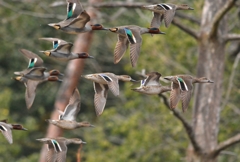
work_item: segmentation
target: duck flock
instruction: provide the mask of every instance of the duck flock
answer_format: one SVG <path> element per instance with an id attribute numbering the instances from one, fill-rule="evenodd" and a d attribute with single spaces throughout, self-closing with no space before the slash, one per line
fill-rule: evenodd
<path id="1" fill-rule="evenodd" d="M 181 5 L 169 4 L 164 3 L 145 6 L 141 8 L 153 11 L 153 16 L 150 28 L 146 28 L 135 25 L 126 25 L 113 28 L 106 28 L 99 24 L 89 26 L 85 24 L 90 21 L 90 17 L 86 11 L 83 8 L 79 0 L 67 0 L 67 18 L 61 22 L 48 24 L 50 26 L 58 30 L 60 30 L 69 34 L 77 34 L 87 32 L 94 30 L 106 30 L 117 34 L 118 40 L 114 52 L 114 64 L 117 64 L 122 58 L 129 45 L 130 47 L 130 58 L 132 67 L 136 67 L 142 42 L 142 38 L 141 35 L 146 33 L 153 34 L 165 34 L 159 30 L 159 28 L 163 20 L 166 27 L 170 25 L 174 17 L 176 10 L 192 10 L 194 9 L 185 4 Z M 140 81 L 140 86 L 131 90 L 148 95 L 157 95 L 164 92 L 170 91 L 170 109 L 174 109 L 181 99 L 183 113 L 187 108 L 191 98 L 193 86 L 194 83 L 214 83 L 205 77 L 198 78 L 188 75 L 183 75 L 165 76 L 164 79 L 171 81 L 171 87 L 161 85 L 159 81 L 161 76 L 160 72 L 151 72 L 146 75 L 146 78 Z M 26 86 L 25 97 L 26 105 L 28 109 L 31 107 L 34 101 L 38 84 L 49 81 L 62 82 L 61 78 L 65 76 L 57 70 L 46 71 L 47 68 L 43 66 L 43 61 L 37 54 L 25 49 L 20 49 L 20 51 L 28 61 L 28 68 L 19 72 L 13 72 L 16 75 L 15 80 L 22 82 Z M 99 73 L 84 75 L 83 77 L 93 82 L 94 90 L 95 91 L 94 100 L 96 115 L 99 116 L 103 113 L 107 98 L 108 88 L 115 96 L 119 96 L 119 87 L 118 80 L 125 81 L 138 82 L 127 75 L 117 75 L 108 71 L 107 73 Z M 82 127 L 95 127 L 87 122 L 77 122 L 76 117 L 80 109 L 81 100 L 80 99 L 80 94 L 77 88 L 75 88 L 70 99 L 68 104 L 63 112 L 59 110 L 59 119 L 55 120 L 49 119 L 48 122 L 61 128 L 70 130 Z M 56 138 L 42 138 L 37 140 L 47 144 L 48 148 L 48 155 L 45 160 L 49 162 L 62 161 L 60 162 L 66 161 L 67 145 L 71 143 L 78 144 L 82 144 L 87 143 L 77 138 L 68 139 L 63 137 L 58 137 Z M 94 58 L 85 52 L 77 53 L 70 52 L 73 44 L 57 38 L 39 38 L 42 40 L 53 42 L 53 49 L 44 51 L 41 51 L 47 56 L 60 60 L 67 61 L 75 59 L 79 59 Z M 14 143 L 13 142 L 11 130 L 28 130 L 19 124 L 10 124 L 5 120 L 0 121 L 0 122 L 0 130 L 10 144 Z"/>

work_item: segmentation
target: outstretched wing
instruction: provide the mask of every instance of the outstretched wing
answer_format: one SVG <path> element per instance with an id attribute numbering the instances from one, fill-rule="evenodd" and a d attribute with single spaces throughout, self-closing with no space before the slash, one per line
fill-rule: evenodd
<path id="1" fill-rule="evenodd" d="M 62 120 L 69 120 L 71 121 L 75 120 L 77 115 L 80 110 L 80 102 L 81 104 L 80 98 L 80 94 L 77 88 L 74 89 L 76 90 L 74 90 L 72 95 L 69 101 L 69 103 L 66 107 L 64 113 L 61 117 Z"/>
<path id="2" fill-rule="evenodd" d="M 96 115 L 99 116 L 103 113 L 104 108 L 106 104 L 107 95 L 108 87 L 107 85 L 101 84 L 94 82 L 93 83 L 95 92 L 94 99 L 94 103 L 95 107 Z"/>

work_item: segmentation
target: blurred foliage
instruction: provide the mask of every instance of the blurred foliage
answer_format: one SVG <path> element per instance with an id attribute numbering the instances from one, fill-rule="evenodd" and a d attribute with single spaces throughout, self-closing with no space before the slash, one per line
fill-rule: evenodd
<path id="1" fill-rule="evenodd" d="M 63 39 L 74 43 L 75 35 L 68 35 L 47 26 L 48 23 L 61 21 L 56 16 L 64 17 L 66 12 L 66 6 L 48 7 L 54 0 L 36 0 L 32 1 L 26 0 L 10 0 L 0 6 L 1 25 L 0 32 L 1 39 L 0 47 L 1 51 L 0 60 L 0 84 L 1 88 L 0 99 L 1 119 L 7 119 L 11 123 L 22 123 L 29 131 L 13 131 L 14 144 L 10 146 L 2 135 L 0 141 L 0 151 L 1 155 L 0 162 L 6 161 L 33 162 L 37 161 L 42 144 L 34 139 L 44 137 L 47 125 L 44 119 L 48 119 L 53 108 L 55 97 L 59 87 L 59 83 L 46 83 L 39 85 L 34 103 L 31 109 L 27 110 L 24 98 L 25 89 L 24 85 L 11 79 L 13 72 L 26 68 L 27 63 L 18 50 L 24 47 L 38 54 L 43 58 L 48 69 L 58 69 L 64 72 L 67 63 L 59 63 L 42 55 L 38 51 L 51 48 L 51 43 L 39 40 L 40 37 L 54 37 Z M 158 96 L 147 96 L 132 92 L 131 88 L 137 86 L 130 83 L 120 83 L 120 89 L 121 93 L 119 97 L 114 97 L 110 91 L 104 114 L 96 119 L 93 102 L 94 91 L 91 82 L 82 79 L 78 87 L 82 98 L 81 112 L 77 120 L 81 121 L 86 120 L 97 126 L 93 128 L 79 129 L 65 132 L 64 137 L 79 137 L 88 143 L 82 149 L 82 161 L 93 162 L 97 161 L 114 162 L 177 161 L 184 160 L 189 141 L 182 124 L 178 121 L 166 107 Z M 128 51 L 118 65 L 113 65 L 113 51 L 117 40 L 116 35 L 106 31 L 95 31 L 90 53 L 96 60 L 86 60 L 84 74 L 109 71 L 118 74 L 127 74 L 136 79 L 142 79 L 135 73 L 145 68 L 147 72 L 158 71 L 163 75 L 186 74 L 196 74 L 197 52 L 197 42 L 192 38 L 172 24 L 168 29 L 161 25 L 161 29 L 167 35 L 143 35 L 143 42 L 137 68 L 131 68 Z M 240 73 L 237 72 L 233 82 L 233 86 L 228 103 L 222 110 L 220 123 L 219 142 L 239 132 L 239 116 L 240 82 Z M 107 27 L 112 27 L 131 24 L 148 27 L 150 23 L 151 12 L 138 9 L 121 9 L 124 13 L 112 21 L 111 17 L 120 9 L 112 8 L 104 8 L 95 22 L 103 24 Z M 229 45 L 226 51 L 223 98 L 228 87 L 228 83 L 232 68 L 234 58 L 230 56 L 233 46 Z M 187 3 L 196 9 L 193 11 L 181 11 L 200 19 L 203 1 L 173 0 L 170 3 Z M 240 150 L 237 145 L 229 149 L 234 155 L 221 154 L 218 161 L 240 161 Z M 231 32 L 239 32 L 239 18 L 235 16 L 230 16 Z M 68 161 L 74 161 L 78 146 L 70 145 L 68 152 Z M 189 110 L 182 115 L 191 122 L 191 105 Z M 181 22 L 197 30 L 198 26 L 187 21 Z M 230 14 L 235 14 L 237 9 L 233 9 Z M 240 71 L 239 65 L 235 71 Z M 46 15 L 41 18 L 41 14 Z"/>

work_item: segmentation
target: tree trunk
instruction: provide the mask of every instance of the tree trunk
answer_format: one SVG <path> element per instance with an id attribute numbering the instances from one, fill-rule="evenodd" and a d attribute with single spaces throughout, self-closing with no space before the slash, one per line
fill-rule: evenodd
<path id="1" fill-rule="evenodd" d="M 188 161 L 193 162 L 199 161 L 200 162 L 216 162 L 217 160 L 216 156 L 211 156 L 210 152 L 214 150 L 217 147 L 218 131 L 221 107 L 222 93 L 222 87 L 224 67 L 225 46 L 225 42 L 221 36 L 227 33 L 226 28 L 226 24 L 224 19 L 221 20 L 220 28 L 213 25 L 212 23 L 214 20 L 216 14 L 226 2 L 226 0 L 205 0 L 204 6 L 202 14 L 201 25 L 198 50 L 199 55 L 197 69 L 197 77 L 207 77 L 215 82 L 212 84 L 201 84 L 195 85 L 195 95 L 193 115 L 193 129 L 195 136 L 197 142 L 203 151 L 199 152 L 193 152 L 191 145 L 188 150 Z"/>
<path id="2" fill-rule="evenodd" d="M 64 111 L 65 108 L 69 101 L 71 95 L 74 89 L 77 85 L 80 77 L 82 73 L 84 66 L 84 59 L 77 59 L 75 60 L 69 61 L 69 62 L 66 69 L 63 82 L 60 88 L 55 102 L 54 109 L 54 110 L 51 115 L 51 119 L 55 119 L 55 120 L 59 118 L 59 114 L 56 110 L 58 109 Z M 89 51 L 92 40 L 92 32 L 87 32 L 89 33 L 82 33 L 78 35 L 74 43 L 74 46 L 72 52 L 76 53 L 83 52 L 87 52 Z M 51 138 L 62 136 L 63 132 L 63 130 L 53 125 L 49 124 L 48 128 L 47 129 L 46 137 L 53 137 Z M 45 144 L 42 148 L 40 155 L 39 162 L 44 162 L 46 161 L 47 151 L 46 145 Z M 94 11 L 89 9 L 88 11 L 87 11 L 91 18 L 91 19 L 96 17 L 95 13 Z M 101 0 L 89 0 L 89 3 L 99 2 Z"/>

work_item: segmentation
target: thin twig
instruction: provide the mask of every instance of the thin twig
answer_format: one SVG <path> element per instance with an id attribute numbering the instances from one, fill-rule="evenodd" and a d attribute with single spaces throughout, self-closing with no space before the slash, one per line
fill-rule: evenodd
<path id="1" fill-rule="evenodd" d="M 240 52 L 239 52 L 234 61 L 233 68 L 232 66 L 232 71 L 228 84 L 229 82 L 227 92 L 224 102 L 223 100 L 222 109 L 226 106 L 226 105 L 229 99 L 230 95 L 233 85 L 233 81 L 236 73 L 236 69 L 238 65 L 240 58 Z"/>
<path id="2" fill-rule="evenodd" d="M 238 134 L 230 138 L 223 142 L 222 142 L 219 144 L 218 145 L 215 150 L 211 153 L 213 157 L 219 156 L 218 155 L 219 153 L 224 150 L 231 146 L 240 142 L 240 134 Z"/>
<path id="3" fill-rule="evenodd" d="M 196 140 L 193 129 L 192 128 L 192 127 L 184 118 L 179 112 L 174 109 L 172 109 L 173 115 L 182 122 L 183 125 L 191 142 L 196 153 L 201 154 L 202 150 L 197 141 Z M 159 94 L 159 97 L 163 98 L 164 103 L 168 108 L 170 107 L 167 97 L 162 94 Z"/>

